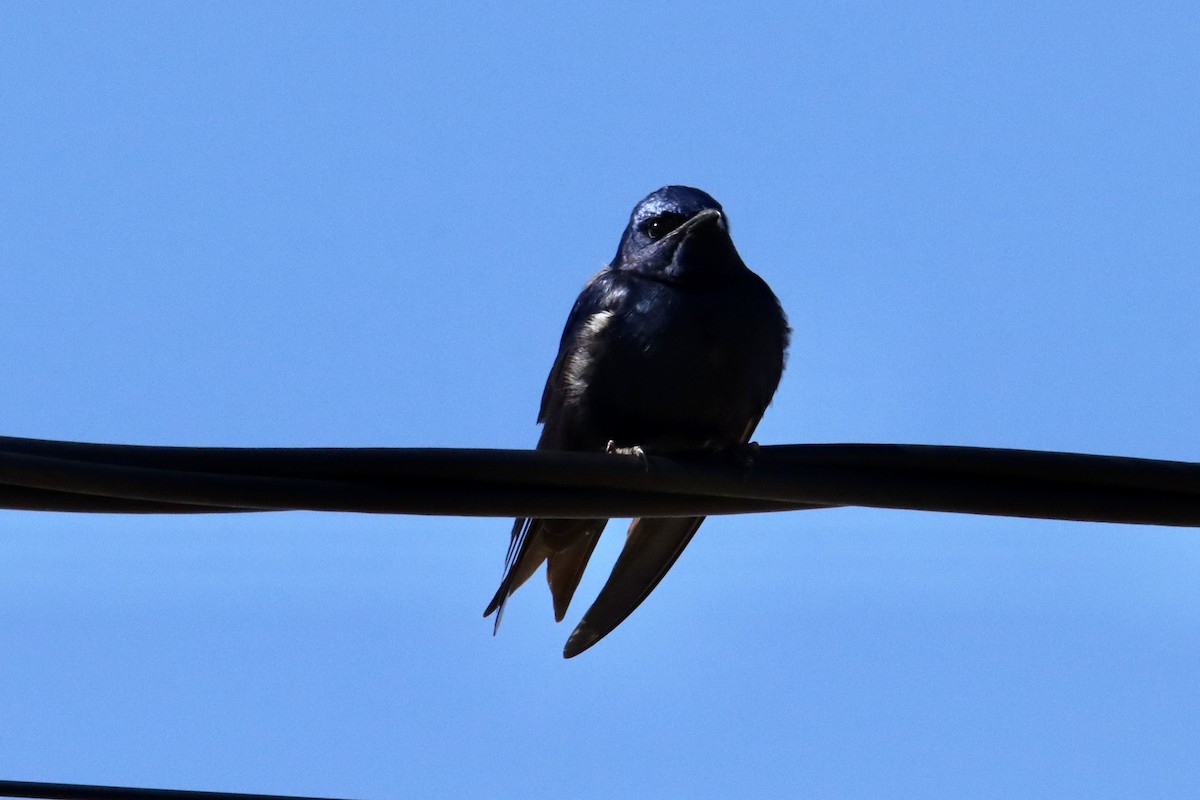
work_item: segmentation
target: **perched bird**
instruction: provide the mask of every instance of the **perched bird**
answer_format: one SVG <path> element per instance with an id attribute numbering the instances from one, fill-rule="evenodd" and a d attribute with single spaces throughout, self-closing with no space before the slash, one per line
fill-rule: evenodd
<path id="1" fill-rule="evenodd" d="M 543 393 L 538 421 L 543 424 L 538 450 L 599 451 L 628 448 L 649 453 L 698 448 L 728 448 L 745 444 L 771 400 L 782 374 L 789 335 L 787 320 L 776 297 L 762 279 L 746 267 L 732 243 L 723 207 L 704 191 L 684 186 L 665 186 L 636 204 L 613 261 L 586 284 L 569 316 Z M 563 652 L 567 659 L 587 649 L 621 623 L 650 593 L 674 563 L 704 520 L 700 518 L 635 518 L 608 581 L 569 638 Z M 561 621 L 608 519 L 517 519 L 513 528 L 504 577 L 484 616 L 497 612 L 497 629 L 506 599 L 545 562 L 556 620 Z"/>

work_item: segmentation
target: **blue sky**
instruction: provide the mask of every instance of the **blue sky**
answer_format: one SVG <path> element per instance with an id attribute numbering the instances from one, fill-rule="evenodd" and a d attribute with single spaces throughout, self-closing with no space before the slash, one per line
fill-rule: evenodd
<path id="1" fill-rule="evenodd" d="M 776 289 L 795 329 L 788 371 L 756 437 L 761 442 L 908 442 L 1017 447 L 1200 461 L 1200 48 L 1200 12 L 1193 3 L 878 3 L 565 7 L 561 4 L 97 4 L 34 2 L 0 8 L 0 372 L 4 374 L 3 435 L 174 445 L 532 447 L 539 395 L 571 302 L 587 277 L 610 259 L 631 206 L 669 181 L 701 186 L 725 204 L 743 258 Z M 620 547 L 619 522 L 601 546 L 566 623 L 556 626 L 540 581 L 516 594 L 497 639 L 480 615 L 499 579 L 510 525 L 504 520 L 292 514 L 180 518 L 0 513 L 0 778 L 356 797 L 1183 797 L 1200 790 L 1200 532 L 1180 530 L 848 509 L 712 519 L 650 600 L 598 648 L 565 663 L 560 648 Z"/>

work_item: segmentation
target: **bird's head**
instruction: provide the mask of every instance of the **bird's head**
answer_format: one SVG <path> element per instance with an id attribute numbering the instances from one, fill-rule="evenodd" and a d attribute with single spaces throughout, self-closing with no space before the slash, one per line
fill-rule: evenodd
<path id="1" fill-rule="evenodd" d="M 635 206 L 611 266 L 615 269 L 637 272 L 653 279 L 671 282 L 701 282 L 744 266 L 730 238 L 727 219 L 721 205 L 707 193 L 691 187 L 670 185 L 653 192 Z"/>

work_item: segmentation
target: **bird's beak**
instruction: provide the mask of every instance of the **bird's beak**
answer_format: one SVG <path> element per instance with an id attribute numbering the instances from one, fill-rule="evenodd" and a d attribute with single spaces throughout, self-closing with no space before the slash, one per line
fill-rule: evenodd
<path id="1" fill-rule="evenodd" d="M 711 224 L 715 224 L 723 230 L 727 229 L 723 213 L 715 209 L 705 209 L 687 220 L 678 227 L 656 243 L 660 247 L 667 243 L 677 240 L 681 241 L 687 238 L 691 232 Z"/>
<path id="2" fill-rule="evenodd" d="M 705 209 L 683 223 L 675 232 L 685 236 L 692 230 L 710 224 L 716 224 L 723 228 L 725 227 L 724 217 L 722 213 L 715 209 Z"/>

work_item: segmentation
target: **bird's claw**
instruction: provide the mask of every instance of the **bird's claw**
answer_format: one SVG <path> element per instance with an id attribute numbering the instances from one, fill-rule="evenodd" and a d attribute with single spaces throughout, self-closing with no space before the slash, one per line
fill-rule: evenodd
<path id="1" fill-rule="evenodd" d="M 744 470 L 750 470 L 754 465 L 760 449 L 760 445 L 756 442 L 748 442 L 743 445 L 739 454 L 742 460 L 742 465 Z"/>
<path id="2" fill-rule="evenodd" d="M 608 454 L 635 456 L 641 461 L 645 470 L 649 472 L 649 462 L 648 457 L 642 447 L 635 445 L 628 447 L 621 447 L 617 446 L 614 440 L 609 440 L 604 451 Z"/>

